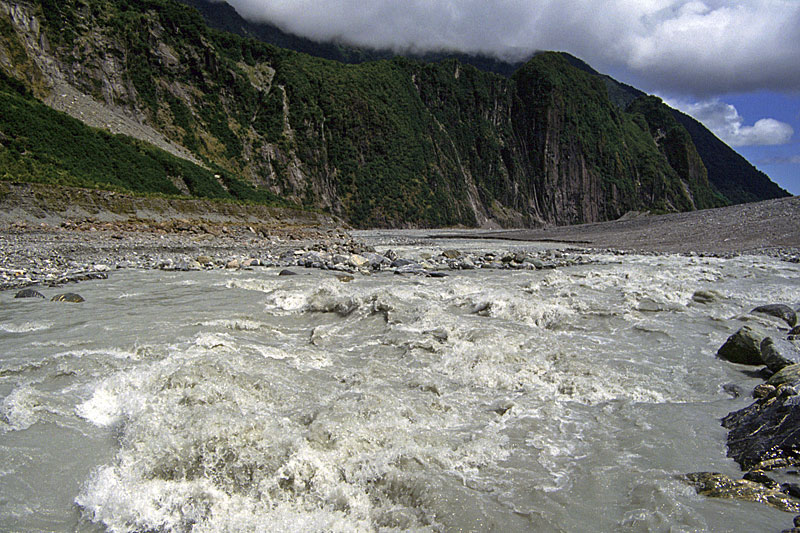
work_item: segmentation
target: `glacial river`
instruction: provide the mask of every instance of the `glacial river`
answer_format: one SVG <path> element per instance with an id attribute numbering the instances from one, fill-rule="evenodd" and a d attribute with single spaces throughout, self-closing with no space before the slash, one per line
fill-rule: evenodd
<path id="1" fill-rule="evenodd" d="M 737 318 L 761 303 L 800 303 L 800 266 L 760 257 L 730 259 L 596 254 L 592 264 L 537 271 L 456 270 L 443 279 L 378 273 L 342 282 L 334 272 L 297 268 L 297 276 L 277 276 L 278 269 L 193 272 L 123 271 L 69 288 L 86 298 L 81 305 L 15 298 L 12 292 L 0 293 L 0 531 L 177 532 L 531 531 L 536 532 L 713 532 L 778 531 L 791 526 L 792 515 L 757 504 L 703 498 L 678 477 L 693 471 L 718 471 L 740 478 L 740 468 L 727 456 L 721 417 L 752 402 L 748 394 L 761 380 L 715 357 L 716 349 L 742 324 Z M 484 241 L 431 241 L 403 246 L 383 243 L 382 234 L 365 234 L 381 251 L 391 247 L 408 257 L 449 248 L 524 251 L 542 244 Z M 691 298 L 697 290 L 715 290 L 716 300 L 700 304 Z M 40 289 L 49 297 L 60 290 Z"/>

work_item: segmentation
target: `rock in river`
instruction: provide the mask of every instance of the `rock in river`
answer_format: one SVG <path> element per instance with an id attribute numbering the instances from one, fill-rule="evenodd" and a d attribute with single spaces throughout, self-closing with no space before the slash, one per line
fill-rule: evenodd
<path id="1" fill-rule="evenodd" d="M 60 294 L 53 297 L 50 301 L 59 302 L 79 303 L 86 301 L 81 296 L 75 293 L 63 293 L 65 294 Z"/>
<path id="2" fill-rule="evenodd" d="M 743 469 L 757 468 L 765 470 L 800 464 L 800 398 L 795 387 L 797 381 L 789 383 L 782 379 L 774 392 L 743 409 L 728 414 L 722 421 L 722 425 L 729 430 L 727 439 L 728 453 Z M 785 368 L 772 378 L 782 376 L 787 379 L 791 370 L 797 377 L 796 364 Z"/>
<path id="3" fill-rule="evenodd" d="M 688 483 L 695 487 L 698 494 L 710 497 L 748 501 L 762 503 L 783 511 L 796 513 L 800 511 L 800 502 L 779 490 L 757 482 L 745 479 L 735 480 L 723 474 L 710 472 L 698 472 L 687 474 L 685 477 Z"/>
<path id="4" fill-rule="evenodd" d="M 729 337 L 717 353 L 718 357 L 734 363 L 748 365 L 763 365 L 763 361 L 760 347 L 766 335 L 761 330 L 745 325 L 735 333 Z"/>
<path id="5" fill-rule="evenodd" d="M 16 293 L 15 298 L 40 298 L 44 299 L 46 297 L 39 292 L 33 289 L 23 289 Z"/>
<path id="6" fill-rule="evenodd" d="M 764 364 L 773 372 L 778 372 L 784 368 L 800 362 L 800 353 L 791 342 L 783 340 L 776 341 L 767 336 L 762 342 L 760 347 L 761 355 Z"/>
<path id="7" fill-rule="evenodd" d="M 771 304 L 758 307 L 750 311 L 753 313 L 766 315 L 778 318 L 784 320 L 790 327 L 794 327 L 797 323 L 797 319 L 796 312 L 790 306 L 783 304 Z"/>

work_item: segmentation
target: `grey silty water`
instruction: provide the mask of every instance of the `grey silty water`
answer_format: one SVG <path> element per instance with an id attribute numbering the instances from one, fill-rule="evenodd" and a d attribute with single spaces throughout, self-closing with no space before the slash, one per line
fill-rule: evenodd
<path id="1" fill-rule="evenodd" d="M 791 515 L 758 504 L 704 499 L 678 477 L 700 469 L 740 475 L 738 466 L 726 456 L 721 416 L 746 405 L 757 378 L 715 357 L 716 349 L 742 324 L 737 318 L 761 303 L 800 302 L 800 267 L 762 257 L 715 258 L 595 254 L 593 264 L 538 271 L 460 271 L 443 278 L 377 274 L 344 281 L 329 271 L 300 269 L 297 276 L 277 276 L 278 269 L 198 272 L 124 271 L 74 287 L 87 301 L 79 305 L 14 299 L 11 293 L 0 294 L 0 465 L 0 531 L 778 531 L 791 523 Z M 718 297 L 706 304 L 691 300 L 697 290 L 714 290 Z M 512 246 L 460 241 L 462 247 Z"/>

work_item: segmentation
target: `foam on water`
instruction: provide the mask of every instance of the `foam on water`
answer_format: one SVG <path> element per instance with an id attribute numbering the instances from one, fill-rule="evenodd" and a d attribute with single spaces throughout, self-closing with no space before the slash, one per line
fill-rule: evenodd
<path id="1" fill-rule="evenodd" d="M 47 322 L 29 321 L 20 323 L 12 322 L 6 322 L 0 323 L 0 331 L 10 333 L 25 333 L 46 330 L 53 326 L 53 322 Z"/>

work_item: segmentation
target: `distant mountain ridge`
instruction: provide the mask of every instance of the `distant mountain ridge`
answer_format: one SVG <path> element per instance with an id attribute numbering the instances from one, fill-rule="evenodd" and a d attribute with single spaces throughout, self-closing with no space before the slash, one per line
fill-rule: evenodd
<path id="1" fill-rule="evenodd" d="M 742 203 L 789 195 L 740 155 L 716 137 L 704 126 L 688 115 L 673 109 L 674 118 L 687 129 L 706 167 L 710 183 L 732 203 Z M 268 22 L 254 23 L 244 19 L 228 2 L 205 0 L 178 0 L 197 9 L 209 25 L 217 29 L 255 38 L 267 43 L 316 56 L 347 63 L 358 63 L 392 58 L 397 54 L 389 50 L 374 50 L 315 41 L 288 33 Z M 561 54 L 573 66 L 601 79 L 606 86 L 611 100 L 623 110 L 635 100 L 646 95 L 643 91 L 614 79 L 597 71 L 585 62 L 567 53 Z M 431 53 L 424 55 L 409 56 L 423 61 L 434 62 L 447 58 L 453 58 L 487 72 L 492 72 L 510 77 L 523 63 L 507 62 L 487 56 L 463 54 Z"/>
<path id="2" fill-rule="evenodd" d="M 562 53 L 540 53 L 506 77 L 451 58 L 432 63 L 403 57 L 370 61 L 356 60 L 365 51 L 321 44 L 249 26 L 226 3 L 204 3 L 222 16 L 214 23 L 236 33 L 211 30 L 197 11 L 172 0 L 0 0 L 0 68 L 6 81 L 0 93 L 23 87 L 32 106 L 32 94 L 52 102 L 61 96 L 53 88 L 67 86 L 143 124 L 190 154 L 206 168 L 171 174 L 174 163 L 164 164 L 160 183 L 154 170 L 147 182 L 173 193 L 292 203 L 337 214 L 357 227 L 482 226 L 531 226 L 601 221 L 617 218 L 629 211 L 673 212 L 725 205 L 745 198 L 764 199 L 788 195 L 764 176 L 737 172 L 743 165 L 700 125 L 684 125 L 677 114 L 657 99 L 598 73 L 576 58 Z M 0 177 L 15 179 L 2 165 L 17 168 L 41 161 L 17 126 L 0 126 Z M 253 38 L 256 30 L 303 46 L 322 46 L 322 52 L 349 58 L 347 64 L 282 48 Z M 63 173 L 68 182 L 72 172 L 91 167 L 91 153 Z M 733 188 L 717 181 L 733 172 L 738 176 Z M 122 186 L 138 190 L 135 174 Z"/>

